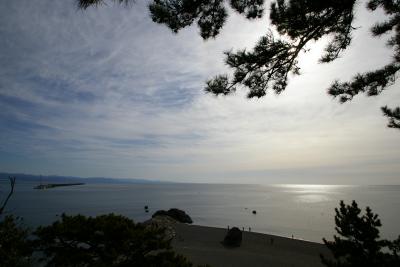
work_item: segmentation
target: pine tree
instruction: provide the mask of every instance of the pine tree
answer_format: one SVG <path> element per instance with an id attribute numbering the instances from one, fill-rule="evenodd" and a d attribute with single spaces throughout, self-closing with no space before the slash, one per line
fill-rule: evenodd
<path id="1" fill-rule="evenodd" d="M 323 241 L 328 248 L 332 252 L 334 259 L 327 258 L 321 255 L 322 262 L 329 267 L 379 267 L 400 266 L 400 259 L 398 254 L 399 250 L 400 237 L 396 240 L 392 242 L 387 240 L 380 239 L 379 229 L 382 225 L 377 214 L 374 214 L 368 206 L 366 209 L 366 213 L 361 215 L 361 210 L 354 200 L 351 205 L 346 205 L 341 200 L 340 207 L 335 209 L 336 214 L 335 217 L 336 230 L 339 236 L 334 235 L 334 241 L 327 241 L 324 237 Z"/>

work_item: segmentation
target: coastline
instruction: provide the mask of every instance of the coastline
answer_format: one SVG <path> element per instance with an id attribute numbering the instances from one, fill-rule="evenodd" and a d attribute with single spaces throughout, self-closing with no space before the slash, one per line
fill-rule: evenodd
<path id="1" fill-rule="evenodd" d="M 174 249 L 179 253 L 185 256 L 194 263 L 195 266 L 199 264 L 208 264 L 214 267 L 243 267 L 247 266 L 258 267 L 279 267 L 284 266 L 297 267 L 323 267 L 319 254 L 330 255 L 329 250 L 322 244 L 309 241 L 294 239 L 266 234 L 246 231 L 242 232 L 243 236 L 242 245 L 236 248 L 228 248 L 222 245 L 222 241 L 228 229 L 222 228 L 176 223 L 174 226 L 176 235 L 172 242 Z"/>

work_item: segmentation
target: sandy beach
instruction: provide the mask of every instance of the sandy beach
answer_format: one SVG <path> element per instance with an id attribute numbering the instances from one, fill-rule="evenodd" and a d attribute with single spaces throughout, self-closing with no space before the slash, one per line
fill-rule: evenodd
<path id="1" fill-rule="evenodd" d="M 243 234 L 242 245 L 237 248 L 226 248 L 221 243 L 228 229 L 201 226 L 181 224 L 179 223 L 175 225 L 176 235 L 172 243 L 176 251 L 184 255 L 195 264 L 209 264 L 213 267 L 245 267 L 249 266 L 254 267 L 318 267 L 322 266 L 319 254 L 329 255 L 329 252 L 323 244 L 264 234 L 256 233 L 245 231 Z"/>

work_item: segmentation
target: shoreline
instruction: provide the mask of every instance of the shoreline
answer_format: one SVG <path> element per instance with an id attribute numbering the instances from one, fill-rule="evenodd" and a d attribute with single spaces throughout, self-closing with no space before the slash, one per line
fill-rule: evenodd
<path id="1" fill-rule="evenodd" d="M 179 253 L 185 256 L 196 265 L 205 264 L 209 264 L 213 267 L 240 267 L 244 266 L 261 267 L 282 267 L 280 266 L 318 267 L 323 266 L 319 254 L 330 255 L 329 251 L 324 244 L 303 240 L 260 233 L 246 231 L 242 232 L 242 246 L 235 248 L 230 248 L 226 247 L 221 243 L 227 231 L 227 228 L 223 228 L 176 223 L 174 226 L 176 235 L 172 241 L 173 248 Z"/>

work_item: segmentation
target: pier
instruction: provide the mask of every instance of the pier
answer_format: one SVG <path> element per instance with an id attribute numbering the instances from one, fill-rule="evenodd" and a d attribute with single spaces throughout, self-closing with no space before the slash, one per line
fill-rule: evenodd
<path id="1" fill-rule="evenodd" d="M 34 187 L 34 189 L 48 189 L 57 187 L 70 186 L 80 185 L 84 185 L 86 183 L 61 183 L 59 184 L 41 184 L 37 186 Z"/>

